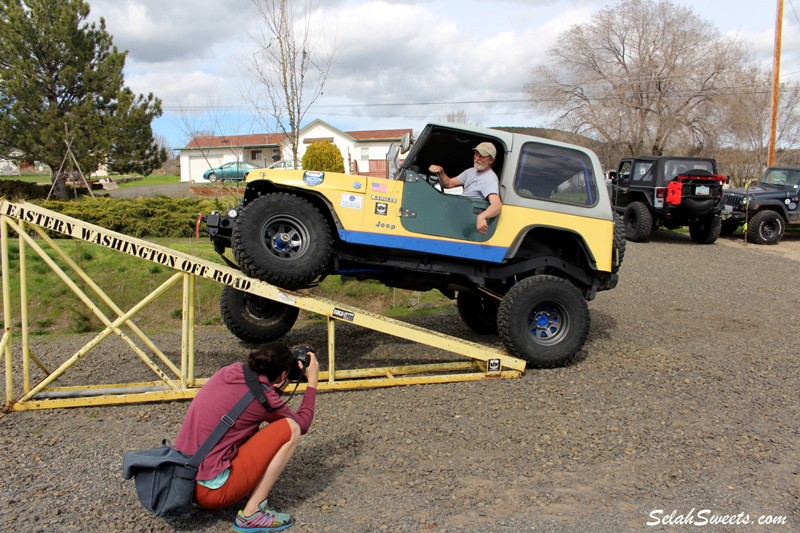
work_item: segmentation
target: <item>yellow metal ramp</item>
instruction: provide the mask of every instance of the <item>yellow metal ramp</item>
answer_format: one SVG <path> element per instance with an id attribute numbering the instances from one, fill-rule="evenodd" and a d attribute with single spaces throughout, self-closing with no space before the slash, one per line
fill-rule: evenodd
<path id="1" fill-rule="evenodd" d="M 116 232 L 25 202 L 15 203 L 3 199 L 0 203 L 0 253 L 2 257 L 2 279 L 4 331 L 0 345 L 5 364 L 5 395 L 4 412 L 35 409 L 160 401 L 192 398 L 207 379 L 194 376 L 194 295 L 197 276 L 327 317 L 328 357 L 326 370 L 320 373 L 319 390 L 336 390 L 519 377 L 525 370 L 525 361 L 496 349 L 422 328 L 347 305 L 307 295 L 304 291 L 287 291 L 244 275 L 240 271 L 153 243 Z M 47 368 L 30 349 L 26 257 L 29 250 L 35 252 L 104 325 L 105 329 L 54 369 Z M 58 240 L 50 237 L 50 232 L 99 245 L 174 269 L 175 274 L 130 309 L 122 310 L 58 245 Z M 342 321 L 460 355 L 459 361 L 452 362 L 355 369 L 337 369 L 335 358 L 335 324 Z M 79 386 L 57 386 L 57 380 L 79 361 L 89 356 L 92 349 L 112 334 L 121 339 L 154 374 L 153 381 Z M 180 362 L 172 361 L 132 320 L 149 303 L 180 282 L 183 288 Z M 21 366 L 16 375 L 23 382 L 15 387 L 9 252 L 9 234 L 15 233 L 19 242 L 20 326 Z M 35 384 L 31 382 L 31 364 L 35 364 L 47 376 Z M 83 290 L 53 257 L 67 266 L 93 294 Z M 94 300 L 99 299 L 115 316 L 108 316 Z"/>

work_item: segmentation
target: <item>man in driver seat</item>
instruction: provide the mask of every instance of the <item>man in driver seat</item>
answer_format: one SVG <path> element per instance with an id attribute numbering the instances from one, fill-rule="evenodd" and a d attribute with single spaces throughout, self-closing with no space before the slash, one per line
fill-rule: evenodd
<path id="1" fill-rule="evenodd" d="M 491 168 L 496 156 L 496 147 L 490 142 L 482 142 L 473 149 L 473 166 L 465 170 L 456 177 L 449 177 L 440 165 L 430 165 L 429 171 L 438 175 L 441 184 L 444 189 L 448 189 L 463 186 L 462 196 L 487 200 L 490 205 L 477 216 L 476 227 L 480 233 L 485 234 L 488 228 L 488 220 L 500 215 L 502 204 L 499 195 L 499 181 L 497 176 Z"/>

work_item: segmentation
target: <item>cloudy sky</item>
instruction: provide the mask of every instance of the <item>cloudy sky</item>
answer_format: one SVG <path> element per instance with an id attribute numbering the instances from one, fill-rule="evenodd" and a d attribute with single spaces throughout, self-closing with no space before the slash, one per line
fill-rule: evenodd
<path id="1" fill-rule="evenodd" d="M 471 122 L 486 126 L 505 125 L 545 126 L 546 119 L 532 112 L 525 103 L 522 89 L 532 68 L 543 62 L 556 37 L 574 24 L 587 23 L 595 12 L 616 2 L 612 0 L 429 0 L 312 0 L 314 28 L 320 39 L 318 47 L 335 49 L 335 61 L 323 96 L 311 107 L 304 124 L 317 117 L 344 131 L 390 128 L 420 128 L 429 120 L 442 120 L 450 112 L 463 110 Z M 118 48 L 128 50 L 125 81 L 136 93 L 153 93 L 163 100 L 165 115 L 153 123 L 156 134 L 163 136 L 174 149 L 185 145 L 191 131 L 205 130 L 218 134 L 266 133 L 267 127 L 251 112 L 247 96 L 247 58 L 252 56 L 259 25 L 251 0 L 89 0 L 92 20 L 103 16 Z M 692 0 L 692 9 L 721 33 L 745 41 L 759 62 L 772 66 L 777 0 Z M 782 81 L 800 81 L 800 0 L 785 0 L 781 72 Z M 688 6 L 686 0 L 673 0 Z"/>

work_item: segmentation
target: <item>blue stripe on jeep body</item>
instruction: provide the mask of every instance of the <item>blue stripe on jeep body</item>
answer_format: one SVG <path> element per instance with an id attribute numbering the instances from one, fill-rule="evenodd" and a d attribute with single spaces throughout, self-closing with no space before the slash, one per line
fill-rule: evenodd
<path id="1" fill-rule="evenodd" d="M 396 249 L 409 250 L 439 255 L 458 257 L 466 259 L 498 263 L 502 262 L 507 252 L 507 248 L 475 243 L 454 242 L 414 237 L 385 235 L 375 233 L 340 230 L 339 235 L 342 240 L 348 243 Z"/>

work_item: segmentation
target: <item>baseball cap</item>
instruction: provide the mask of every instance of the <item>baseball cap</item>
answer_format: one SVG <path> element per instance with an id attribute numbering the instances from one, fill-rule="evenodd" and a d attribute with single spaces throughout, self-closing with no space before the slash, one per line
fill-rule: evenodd
<path id="1" fill-rule="evenodd" d="M 472 151 L 477 151 L 480 155 L 485 156 L 489 156 L 495 159 L 496 157 L 496 149 L 494 145 L 490 142 L 482 142 L 475 147 Z"/>

